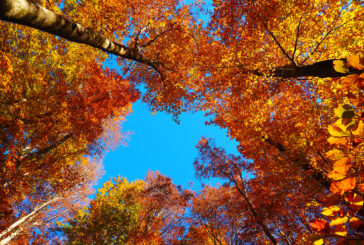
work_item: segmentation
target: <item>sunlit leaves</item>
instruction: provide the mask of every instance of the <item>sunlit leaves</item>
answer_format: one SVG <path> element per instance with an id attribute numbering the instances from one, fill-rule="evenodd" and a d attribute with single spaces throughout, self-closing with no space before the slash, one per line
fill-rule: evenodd
<path id="1" fill-rule="evenodd" d="M 342 60 L 335 60 L 334 59 L 333 64 L 335 71 L 339 72 L 340 73 L 348 73 L 349 71 L 349 70 L 348 66 L 346 62 Z"/>
<path id="2" fill-rule="evenodd" d="M 315 231 L 320 232 L 326 232 L 330 230 L 329 224 L 324 220 L 322 219 L 318 219 L 310 223 L 310 225 Z"/>
<path id="3" fill-rule="evenodd" d="M 336 214 L 336 213 L 340 211 L 340 207 L 336 206 L 332 206 L 328 207 L 327 208 L 325 207 L 321 213 L 326 216 L 332 216 Z"/>
<path id="4" fill-rule="evenodd" d="M 347 172 L 351 166 L 350 163 L 350 158 L 346 157 L 336 160 L 333 166 L 333 170 L 328 174 L 328 177 L 335 180 L 340 180 L 346 177 L 346 172 Z"/>

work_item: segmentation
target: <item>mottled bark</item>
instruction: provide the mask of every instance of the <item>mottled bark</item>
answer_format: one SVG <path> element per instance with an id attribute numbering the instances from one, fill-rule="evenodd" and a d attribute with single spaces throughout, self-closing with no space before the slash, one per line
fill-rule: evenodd
<path id="1" fill-rule="evenodd" d="M 62 37 L 73 42 L 82 43 L 104 51 L 111 54 L 142 63 L 157 69 L 157 64 L 151 60 L 144 57 L 139 52 L 137 48 L 130 48 L 112 41 L 103 35 L 90 29 L 84 27 L 80 24 L 72 21 L 45 8 L 30 0 L 0 0 L 0 19 L 3 20 L 27 26 Z"/>

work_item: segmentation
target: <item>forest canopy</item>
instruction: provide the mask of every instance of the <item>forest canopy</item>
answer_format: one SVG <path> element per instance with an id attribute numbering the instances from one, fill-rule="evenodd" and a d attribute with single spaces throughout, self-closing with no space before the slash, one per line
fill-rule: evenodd
<path id="1" fill-rule="evenodd" d="M 271 244 L 361 244 L 364 239 L 364 110 L 364 5 L 362 1 L 302 0 L 251 0 L 214 0 L 211 5 L 201 2 L 185 3 L 172 0 L 145 1 L 81 0 L 0 0 L 0 162 L 0 244 Z M 210 119 L 207 123 L 227 130 L 229 138 L 238 142 L 238 155 L 230 155 L 210 138 L 202 137 L 196 147 L 199 153 L 194 163 L 196 175 L 204 181 L 216 176 L 223 184 L 215 186 L 205 185 L 198 191 L 185 189 L 173 183 L 173 179 L 158 172 L 147 172 L 144 180 L 129 181 L 119 176 L 105 182 L 92 200 L 88 199 L 93 192 L 92 187 L 102 174 L 102 156 L 124 141 L 125 135 L 121 129 L 121 121 L 126 120 L 133 104 L 141 99 L 152 111 L 165 111 L 177 122 L 181 113 L 203 111 Z M 116 56 L 118 67 L 109 67 L 107 60 Z"/>

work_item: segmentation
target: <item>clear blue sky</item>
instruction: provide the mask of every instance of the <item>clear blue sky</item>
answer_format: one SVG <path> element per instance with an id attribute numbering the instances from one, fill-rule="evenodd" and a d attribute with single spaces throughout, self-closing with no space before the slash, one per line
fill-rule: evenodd
<path id="1" fill-rule="evenodd" d="M 202 113 L 185 113 L 180 116 L 180 124 L 176 124 L 172 119 L 172 116 L 159 112 L 152 116 L 146 105 L 140 102 L 133 105 L 133 112 L 123 124 L 123 131 L 132 131 L 134 134 L 130 136 L 127 147 L 122 146 L 115 150 L 106 154 L 104 164 L 105 174 L 97 187 L 98 188 L 111 177 L 122 176 L 127 177 L 128 180 L 143 179 L 147 173 L 148 170 L 157 171 L 172 178 L 174 183 L 185 188 L 190 188 L 190 182 L 194 183 L 193 189 L 197 191 L 200 187 L 200 182 L 195 177 L 194 172 L 193 163 L 198 154 L 196 146 L 202 136 L 214 138 L 217 146 L 224 147 L 228 153 L 238 154 L 236 149 L 237 143 L 228 139 L 226 131 L 215 126 L 207 126 L 203 123 L 207 120 Z M 111 59 L 107 63 L 111 68 L 118 69 L 116 63 Z M 205 0 L 206 8 L 213 10 L 212 4 L 212 0 Z M 204 21 L 209 21 L 209 16 L 205 13 L 201 13 L 200 18 Z M 191 0 L 186 0 L 185 3 L 191 3 Z"/>
<path id="2" fill-rule="evenodd" d="M 199 181 L 195 179 L 193 163 L 198 154 L 197 150 L 195 147 L 202 136 L 208 137 L 212 137 L 216 140 L 216 145 L 224 147 L 228 153 L 237 154 L 236 147 L 237 143 L 229 139 L 226 135 L 226 131 L 215 126 L 206 126 L 204 123 L 205 119 L 202 113 L 185 113 L 180 116 L 180 125 L 174 122 L 171 115 L 159 112 L 152 116 L 146 105 L 140 102 L 133 105 L 133 113 L 127 117 L 127 121 L 123 123 L 123 131 L 132 131 L 134 135 L 130 135 L 128 146 L 121 146 L 117 149 L 105 155 L 104 165 L 105 173 L 97 188 L 111 177 L 115 177 L 119 175 L 127 177 L 128 180 L 143 179 L 148 170 L 157 171 L 172 178 L 174 183 L 185 188 L 190 188 L 189 183 L 194 182 L 194 190 L 199 189 L 200 185 Z"/>

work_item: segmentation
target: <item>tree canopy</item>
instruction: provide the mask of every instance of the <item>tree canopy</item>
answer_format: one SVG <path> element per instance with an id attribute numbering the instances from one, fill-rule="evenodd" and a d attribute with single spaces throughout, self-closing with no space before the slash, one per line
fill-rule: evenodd
<path id="1" fill-rule="evenodd" d="M 0 38 L 0 162 L 0 244 L 12 243 L 131 244 L 285 244 L 330 243 L 353 244 L 364 239 L 364 174 L 363 170 L 364 134 L 364 56 L 363 52 L 364 4 L 356 0 L 344 1 L 214 0 L 210 9 L 201 2 L 185 4 L 172 0 L 144 1 L 102 1 L 50 0 L 37 2 L 29 0 L 0 0 L 0 29 L 3 34 Z M 203 180 L 213 177 L 221 178 L 222 184 L 214 187 L 206 185 L 196 193 L 174 185 L 170 178 L 150 171 L 144 181 L 129 182 L 121 177 L 106 182 L 86 208 L 92 184 L 102 172 L 100 163 L 103 153 L 124 140 L 120 124 L 131 111 L 131 105 L 140 98 L 154 111 L 167 111 L 178 123 L 178 116 L 185 111 L 204 111 L 211 119 L 208 123 L 227 129 L 229 137 L 238 142 L 239 155 L 231 155 L 215 144 L 213 139 L 203 138 L 198 142 L 199 155 L 194 164 L 197 176 Z M 118 70 L 107 67 L 107 58 L 117 56 Z M 210 19 L 200 20 L 203 12 Z"/>

